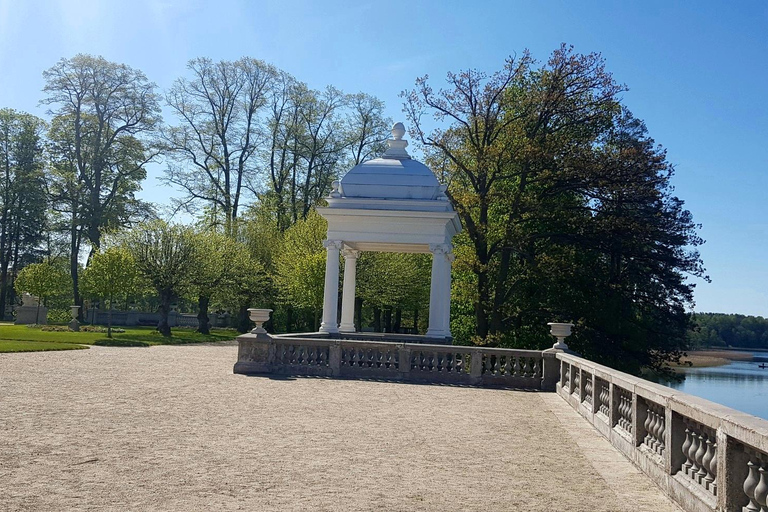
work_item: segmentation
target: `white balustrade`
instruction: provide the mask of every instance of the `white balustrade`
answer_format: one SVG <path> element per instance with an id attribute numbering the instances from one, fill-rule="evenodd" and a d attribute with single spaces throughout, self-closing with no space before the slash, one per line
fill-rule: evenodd
<path id="1" fill-rule="evenodd" d="M 646 418 L 643 425 L 646 434 L 642 443 L 657 454 L 663 455 L 665 448 L 666 422 L 663 407 L 651 402 L 646 402 Z"/>
<path id="2" fill-rule="evenodd" d="M 742 508 L 742 512 L 768 512 L 768 456 L 763 453 L 745 446 L 745 451 L 748 455 L 747 468 L 747 476 L 742 486 L 744 493 L 749 501 L 747 505 Z"/>
<path id="3" fill-rule="evenodd" d="M 632 434 L 632 396 L 630 392 L 618 387 L 614 387 L 618 395 L 617 411 L 618 415 L 617 422 L 617 426 L 628 434 Z"/>

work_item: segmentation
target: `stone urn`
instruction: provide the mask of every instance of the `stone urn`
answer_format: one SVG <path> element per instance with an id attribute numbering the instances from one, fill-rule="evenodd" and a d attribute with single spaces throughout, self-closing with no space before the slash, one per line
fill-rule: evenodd
<path id="1" fill-rule="evenodd" d="M 570 323 L 565 323 L 551 322 L 546 325 L 550 325 L 550 334 L 555 337 L 556 337 L 557 341 L 551 348 L 561 350 L 568 350 L 568 347 L 564 340 L 567 336 L 571 335 L 574 324 Z"/>
<path id="2" fill-rule="evenodd" d="M 248 311 L 250 320 L 256 324 L 256 326 L 251 332 L 255 334 L 264 334 L 267 332 L 262 326 L 262 324 L 268 321 L 273 310 L 271 309 L 266 309 L 250 308 L 246 311 Z"/>
<path id="3" fill-rule="evenodd" d="M 80 306 L 72 305 L 74 306 L 70 306 L 70 313 L 72 318 L 69 324 L 69 328 L 73 331 L 79 331 L 79 326 L 80 324 L 77 319 Z"/>

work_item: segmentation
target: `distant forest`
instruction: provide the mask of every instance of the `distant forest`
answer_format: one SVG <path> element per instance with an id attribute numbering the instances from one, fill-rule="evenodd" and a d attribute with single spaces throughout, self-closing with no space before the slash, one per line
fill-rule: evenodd
<path id="1" fill-rule="evenodd" d="M 768 348 L 768 319 L 758 316 L 749 316 L 737 314 L 707 313 L 692 314 L 693 328 L 689 333 L 691 346 L 695 348 L 708 347 Z"/>

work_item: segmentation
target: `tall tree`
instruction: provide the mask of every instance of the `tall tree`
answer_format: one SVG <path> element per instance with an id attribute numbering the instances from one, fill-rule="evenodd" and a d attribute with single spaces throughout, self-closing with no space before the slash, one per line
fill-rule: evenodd
<path id="1" fill-rule="evenodd" d="M 172 303 L 189 288 L 190 276 L 197 264 L 197 256 L 194 234 L 191 228 L 178 225 L 172 225 L 160 220 L 155 220 L 138 226 L 122 235 L 121 244 L 133 258 L 139 272 L 151 285 L 157 293 L 160 301 L 160 318 L 157 329 L 163 336 L 170 337 L 171 331 L 168 319 Z"/>
<path id="2" fill-rule="evenodd" d="M 186 195 L 178 202 L 178 206 L 194 212 L 201 204 L 217 211 L 221 219 L 225 233 L 229 236 L 233 235 L 246 187 L 257 171 L 254 155 L 265 136 L 261 133 L 260 116 L 277 73 L 273 67 L 255 59 L 245 58 L 235 61 L 221 61 L 216 63 L 206 57 L 190 60 L 188 67 L 192 77 L 178 79 L 166 96 L 166 102 L 180 121 L 179 125 L 168 129 L 165 136 L 167 147 L 173 159 L 166 169 L 165 181 L 182 189 Z"/>
<path id="3" fill-rule="evenodd" d="M 478 335 L 483 338 L 504 328 L 500 307 L 516 290 L 509 274 L 513 257 L 524 258 L 526 248 L 520 246 L 516 233 L 520 224 L 528 215 L 526 199 L 541 177 L 565 164 L 561 157 L 579 144 L 588 145 L 594 139 L 595 126 L 604 123 L 616 106 L 616 96 L 622 89 L 605 70 L 599 55 L 577 55 L 564 46 L 554 52 L 547 64 L 539 69 L 532 69 L 533 61 L 526 51 L 518 60 L 509 58 L 503 69 L 489 77 L 484 73 L 473 70 L 448 75 L 448 82 L 452 89 L 435 92 L 428 84 L 427 77 L 417 80 L 416 89 L 402 94 L 406 99 L 406 113 L 420 142 L 430 150 L 433 162 L 444 164 L 449 181 L 448 194 L 461 219 L 477 258 L 472 270 L 476 278 L 475 315 Z M 426 134 L 421 118 L 428 113 L 449 125 Z M 577 137 L 559 136 L 565 132 Z"/>
<path id="4" fill-rule="evenodd" d="M 45 123 L 34 116 L 9 109 L 0 109 L 0 164 L 2 171 L 0 178 L 0 271 L 0 318 L 5 319 L 6 305 L 12 296 L 13 289 L 11 279 L 23 264 L 25 259 L 36 258 L 36 250 L 45 236 L 47 200 L 45 188 L 43 134 L 45 129 Z"/>
<path id="5" fill-rule="evenodd" d="M 46 97 L 41 102 L 50 105 L 54 117 L 50 134 L 52 158 L 62 180 L 55 194 L 58 203 L 69 203 L 66 209 L 70 215 L 69 230 L 71 238 L 71 269 L 75 299 L 79 304 L 78 263 L 81 239 L 84 235 L 94 254 L 100 248 L 103 230 L 123 226 L 145 215 L 149 208 L 134 197 L 147 173 L 145 167 L 158 153 L 154 139 L 156 129 L 160 121 L 160 109 L 154 83 L 150 82 L 142 72 L 126 65 L 110 62 L 101 57 L 79 54 L 70 59 L 63 59 L 44 73 Z"/>
<path id="6" fill-rule="evenodd" d="M 696 247 L 700 242 L 690 215 L 670 192 L 671 165 L 646 135 L 644 126 L 622 110 L 617 96 L 624 88 L 615 82 L 598 54 L 580 55 L 563 45 L 543 66 L 536 68 L 527 53 L 490 77 L 473 70 L 449 75 L 450 90 L 433 91 L 425 79 L 418 79 L 416 89 L 406 93 L 406 110 L 418 137 L 427 149 L 429 162 L 440 170 L 448 182 L 448 194 L 466 230 L 456 241 L 470 245 L 472 251 L 458 251 L 456 271 L 469 273 L 472 279 L 458 279 L 462 287 L 472 282 L 476 336 L 482 342 L 544 344 L 543 335 L 534 335 L 531 326 L 556 318 L 572 319 L 584 326 L 573 342 L 584 354 L 637 373 L 642 366 L 658 368 L 683 345 L 687 323 L 683 308 L 693 297 L 686 276 L 704 277 Z M 422 116 L 434 113 L 443 126 L 427 134 L 422 126 Z M 469 296 L 463 289 L 456 297 Z"/>

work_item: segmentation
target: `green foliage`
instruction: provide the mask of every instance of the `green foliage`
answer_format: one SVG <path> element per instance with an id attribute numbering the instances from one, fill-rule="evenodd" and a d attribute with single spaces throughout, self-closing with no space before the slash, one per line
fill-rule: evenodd
<path id="1" fill-rule="evenodd" d="M 421 254 L 377 253 L 362 253 L 358 261 L 357 276 L 357 296 L 361 298 L 369 305 L 384 308 L 398 308 L 409 310 L 423 307 L 429 300 L 431 261 L 429 256 Z"/>
<path id="2" fill-rule="evenodd" d="M 139 274 L 149 282 L 159 296 L 161 318 L 157 329 L 165 336 L 170 336 L 171 331 L 167 321 L 172 301 L 182 295 L 190 287 L 190 278 L 197 264 L 197 254 L 195 246 L 195 236 L 192 228 L 169 224 L 163 221 L 155 220 L 138 226 L 131 230 L 123 233 L 120 238 L 122 246 L 132 256 Z"/>
<path id="3" fill-rule="evenodd" d="M 543 324 L 549 321 L 571 320 L 579 326 L 568 344 L 586 357 L 638 374 L 643 366 L 659 369 L 685 347 L 688 319 L 684 309 L 691 303 L 693 287 L 686 277 L 706 277 L 695 247 L 701 243 L 690 214 L 672 193 L 669 181 L 674 170 L 663 152 L 647 134 L 645 126 L 622 107 L 618 95 L 624 90 L 605 69 L 599 54 L 579 55 L 564 45 L 540 68 L 526 52 L 491 76 L 472 70 L 448 75 L 449 89 L 434 91 L 424 78 L 417 80 L 415 90 L 404 93 L 410 126 L 427 150 L 428 162 L 448 184 L 448 195 L 461 219 L 465 232 L 455 240 L 456 251 L 453 322 L 462 341 L 540 349 L 552 343 Z M 427 134 L 422 127 L 422 119 L 432 114 L 438 119 L 438 128 Z"/>
<path id="4" fill-rule="evenodd" d="M 116 301 L 124 302 L 130 296 L 134 294 L 142 285 L 135 260 L 128 250 L 122 247 L 111 247 L 103 251 L 94 253 L 90 260 L 86 269 L 82 276 L 82 288 L 84 293 L 104 299 L 108 303 L 110 308 L 114 308 Z"/>
<path id="5" fill-rule="evenodd" d="M 321 310 L 323 303 L 325 267 L 326 261 L 325 250 L 322 243 L 325 238 L 327 227 L 326 221 L 313 210 L 309 214 L 305 220 L 299 221 L 286 231 L 283 244 L 275 259 L 276 269 L 275 283 L 279 291 L 282 303 L 298 308 L 307 308 L 313 310 Z"/>
<path id="6" fill-rule="evenodd" d="M 12 275 L 26 264 L 38 260 L 39 246 L 44 239 L 48 224 L 47 220 L 48 198 L 46 192 L 46 183 L 43 135 L 46 123 L 37 117 L 10 109 L 0 109 L 0 206 L 2 210 L 0 217 L 0 308 L 0 315 L 4 315 L 6 304 L 12 302 Z"/>
<path id="7" fill-rule="evenodd" d="M 768 349 L 768 319 L 758 316 L 751 316 L 735 314 L 707 313 L 697 313 L 692 315 L 692 322 L 694 326 L 688 333 L 691 345 L 696 348 L 727 347 L 758 349 Z"/>
<path id="8" fill-rule="evenodd" d="M 59 267 L 49 262 L 30 264 L 20 271 L 15 282 L 15 287 L 18 294 L 28 293 L 38 298 L 42 304 L 47 306 L 53 301 L 63 296 L 68 296 L 69 290 L 71 283 L 70 277 Z"/>

